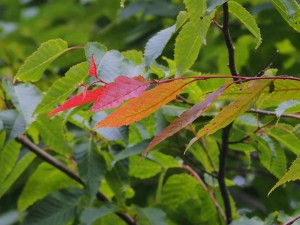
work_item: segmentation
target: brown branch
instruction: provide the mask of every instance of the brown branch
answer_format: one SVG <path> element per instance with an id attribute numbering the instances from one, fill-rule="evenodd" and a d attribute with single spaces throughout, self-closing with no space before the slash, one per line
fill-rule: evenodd
<path id="1" fill-rule="evenodd" d="M 235 64 L 235 58 L 234 51 L 235 51 L 231 37 L 229 30 L 229 15 L 228 8 L 228 4 L 227 2 L 223 4 L 223 22 L 222 29 L 225 42 L 227 47 L 228 53 L 229 62 L 228 66 L 232 75 L 234 76 L 238 75 Z M 237 79 L 238 78 L 234 78 L 235 82 Z"/>
<path id="2" fill-rule="evenodd" d="M 81 179 L 76 173 L 69 168 L 65 166 L 62 162 L 58 161 L 57 159 L 46 152 L 33 143 L 27 136 L 23 135 L 20 135 L 16 137 L 16 141 L 17 141 L 34 153 L 43 160 L 61 171 L 71 178 L 84 186 L 85 186 L 84 182 Z M 137 225 L 137 224 L 133 218 L 126 214 L 122 213 L 116 212 L 116 216 L 117 215 L 124 221 L 129 225 Z M 96 196 L 98 200 L 99 200 L 103 202 L 109 202 L 110 200 L 104 195 L 100 192 L 97 192 Z"/>
<path id="3" fill-rule="evenodd" d="M 291 225 L 297 221 L 299 218 L 300 220 L 300 215 L 299 215 L 294 218 L 290 220 L 283 224 L 284 225 Z"/>

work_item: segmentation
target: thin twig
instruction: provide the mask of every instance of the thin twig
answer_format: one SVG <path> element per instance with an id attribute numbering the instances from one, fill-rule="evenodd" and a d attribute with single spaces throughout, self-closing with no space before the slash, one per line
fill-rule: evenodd
<path id="1" fill-rule="evenodd" d="M 181 165 L 182 168 L 188 171 L 193 175 L 203 188 L 209 195 L 210 198 L 214 204 L 220 214 L 225 221 L 226 219 L 226 218 L 221 206 L 220 206 L 218 202 L 213 194 L 213 192 L 209 191 L 208 187 L 205 184 L 197 173 L 197 172 L 193 170 L 190 166 L 186 165 Z"/>
<path id="2" fill-rule="evenodd" d="M 299 218 L 300 220 L 300 215 L 299 215 L 294 218 L 290 220 L 283 224 L 284 225 L 291 225 L 297 221 Z"/>
<path id="3" fill-rule="evenodd" d="M 276 112 L 264 110 L 255 109 L 251 109 L 246 112 L 256 113 L 268 115 L 275 115 L 276 117 Z M 300 119 L 300 114 L 283 114 L 279 117 L 288 117 L 293 118 Z"/>
<path id="4" fill-rule="evenodd" d="M 84 182 L 81 179 L 76 173 L 67 167 L 62 163 L 59 161 L 54 157 L 44 151 L 32 142 L 31 141 L 27 136 L 23 135 L 20 135 L 16 137 L 16 141 L 17 141 L 34 153 L 43 160 L 61 171 L 71 178 L 84 186 L 85 186 Z M 133 218 L 126 214 L 122 213 L 116 212 L 116 216 L 117 215 L 124 221 L 129 225 L 137 225 L 137 224 Z M 100 192 L 97 192 L 96 196 L 98 200 L 102 201 L 103 202 L 109 202 L 110 200 Z"/>

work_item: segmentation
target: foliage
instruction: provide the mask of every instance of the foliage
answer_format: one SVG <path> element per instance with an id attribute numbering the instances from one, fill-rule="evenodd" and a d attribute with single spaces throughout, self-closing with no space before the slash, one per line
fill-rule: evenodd
<path id="1" fill-rule="evenodd" d="M 0 19 L 0 45 L 2 50 L 0 54 L 0 224 L 138 224 L 142 225 L 191 224 L 257 224 L 294 223 L 300 204 L 297 182 L 286 182 L 299 180 L 300 113 L 299 43 L 298 39 L 300 11 L 297 1 L 271 0 L 244 1 L 204 0 L 142 0 L 122 1 L 118 0 L 12 1 L 4 0 L 0 5 L 4 12 Z M 281 50 L 275 57 L 276 49 Z"/>

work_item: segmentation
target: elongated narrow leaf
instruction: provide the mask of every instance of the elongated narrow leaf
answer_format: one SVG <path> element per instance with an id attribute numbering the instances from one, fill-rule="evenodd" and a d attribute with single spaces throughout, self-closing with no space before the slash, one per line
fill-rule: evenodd
<path id="1" fill-rule="evenodd" d="M 289 170 L 272 188 L 269 192 L 268 195 L 272 192 L 278 187 L 286 183 L 291 181 L 300 180 L 300 157 L 298 154 L 298 156 L 295 161 L 294 161 L 289 169 Z"/>
<path id="2" fill-rule="evenodd" d="M 11 171 L 11 172 L 0 186 L 0 198 L 5 194 L 14 183 L 20 176 L 24 171 L 31 163 L 34 160 L 35 156 L 33 153 L 29 153 L 27 154 L 21 158 L 13 168 Z"/>
<path id="3" fill-rule="evenodd" d="M 30 84 L 19 84 L 14 86 L 8 81 L 4 83 L 5 89 L 6 89 L 10 96 L 12 101 L 19 112 L 23 117 L 28 127 L 34 119 L 33 113 L 35 109 L 40 102 L 42 98 L 41 94 L 40 93 L 34 85 Z"/>
<path id="4" fill-rule="evenodd" d="M 25 186 L 22 192 L 20 197 L 18 199 L 18 211 L 22 212 L 34 203 L 43 198 L 49 194 L 58 190 L 63 189 L 69 187 L 79 187 L 80 185 L 72 179 L 62 172 L 51 165 L 47 163 L 43 163 L 39 165 L 39 166 L 27 181 Z"/>
<path id="5" fill-rule="evenodd" d="M 270 80 L 261 80 L 257 81 L 252 81 L 246 86 L 240 92 L 249 91 L 251 88 L 250 94 L 239 97 L 223 108 L 221 112 L 217 115 L 203 128 L 199 130 L 196 137 L 192 139 L 188 146 L 188 147 L 196 141 L 203 136 L 207 134 L 211 134 L 225 127 L 233 121 L 240 115 L 250 108 L 253 102 L 260 94 L 265 88 L 269 86 L 272 81 Z"/>
<path id="6" fill-rule="evenodd" d="M 257 43 L 256 48 L 257 48 L 260 46 L 261 42 L 261 35 L 260 30 L 255 21 L 255 20 L 252 16 L 245 8 L 235 1 L 228 1 L 229 11 L 232 14 L 238 18 L 246 27 L 257 39 Z"/>
<path id="7" fill-rule="evenodd" d="M 11 171 L 15 165 L 16 162 L 20 151 L 21 145 L 14 140 L 9 141 L 2 150 L 1 145 L 0 148 L 1 148 L 0 153 L 0 172 L 1 170 L 0 177 L 0 184 L 3 183 L 3 182 L 7 176 Z"/>
<path id="8" fill-rule="evenodd" d="M 67 51 L 67 47 L 68 47 L 66 42 L 60 39 L 54 39 L 46 42 L 41 45 L 25 62 L 18 71 L 16 76 L 16 80 L 17 79 L 21 81 L 33 81 L 33 82 L 37 81 L 42 77 L 43 73 L 52 61 L 53 61 L 65 52 Z"/>
<path id="9" fill-rule="evenodd" d="M 190 124 L 196 119 L 203 114 L 210 105 L 224 92 L 225 88 L 226 87 L 222 87 L 217 90 L 217 91 L 210 94 L 207 97 L 204 101 L 199 103 L 195 105 L 191 108 L 182 113 L 179 118 L 175 119 L 171 124 L 156 136 L 151 142 L 147 148 L 144 153 L 145 154 L 162 141 L 178 132 L 179 131 Z"/>
<path id="10" fill-rule="evenodd" d="M 69 99 L 59 107 L 55 109 L 48 114 L 48 116 L 50 116 L 62 111 L 75 107 L 88 103 L 96 101 L 99 95 L 104 92 L 106 91 L 106 86 L 102 86 L 90 91 L 85 91 Z"/>
<path id="11" fill-rule="evenodd" d="M 206 0 L 184 0 L 184 2 L 186 6 L 187 11 L 191 20 L 198 20 L 205 15 L 206 11 Z"/>
<path id="12" fill-rule="evenodd" d="M 284 102 L 279 105 L 276 109 L 275 111 L 276 115 L 278 118 L 281 117 L 282 114 L 288 109 L 294 106 L 299 105 L 300 105 L 300 101 L 293 100 L 289 100 L 289 101 Z"/>
<path id="13" fill-rule="evenodd" d="M 88 70 L 89 74 L 89 75 L 93 76 L 97 76 L 97 70 L 94 58 L 94 56 L 93 54 L 90 61 L 89 72 Z"/>
<path id="14" fill-rule="evenodd" d="M 86 78 L 88 77 L 87 70 L 87 64 L 88 63 L 84 62 L 71 67 L 71 69 L 64 75 L 66 76 L 62 78 L 53 83 L 53 84 L 45 95 L 40 103 L 37 107 L 34 113 L 39 113 L 44 111 L 48 111 L 59 103 L 63 100 L 64 100 L 76 89 L 78 84 L 83 83 Z"/>
<path id="15" fill-rule="evenodd" d="M 112 84 L 108 85 L 107 86 L 105 92 L 102 92 L 98 97 L 92 108 L 92 111 L 96 111 L 116 107 L 123 103 L 124 101 L 140 95 L 144 90 L 148 88 L 150 84 L 145 81 L 143 77 L 130 78 L 123 76 L 119 76 Z"/>
<path id="16" fill-rule="evenodd" d="M 89 196 L 91 198 L 95 195 L 99 188 L 101 180 L 103 177 L 105 173 L 106 169 L 106 164 L 105 160 L 102 155 L 98 152 L 97 147 L 93 139 L 87 143 L 83 144 L 77 146 L 75 150 L 75 159 L 78 165 L 79 173 L 81 178 L 84 182 L 86 184 L 86 188 Z"/>
<path id="17" fill-rule="evenodd" d="M 157 57 L 160 56 L 164 48 L 174 32 L 176 28 L 176 25 L 174 25 L 170 27 L 160 31 L 147 42 L 145 49 L 144 58 L 145 56 L 145 61 L 147 66 L 151 66 Z"/>
<path id="18" fill-rule="evenodd" d="M 118 127 L 123 125 L 127 125 L 136 121 L 138 121 L 144 118 L 164 105 L 173 100 L 180 91 L 185 87 L 186 83 L 181 80 L 176 80 L 169 83 L 159 85 L 152 89 L 143 93 L 138 97 L 130 100 L 124 105 L 119 108 L 103 120 L 96 125 L 95 129 L 102 127 Z"/>
<path id="19" fill-rule="evenodd" d="M 198 56 L 202 43 L 207 43 L 205 38 L 211 22 L 211 16 L 207 16 L 202 19 L 196 20 L 191 21 L 185 24 L 176 39 L 175 46 L 175 51 L 174 56 L 177 69 L 177 73 L 180 75 L 190 68 L 196 60 Z"/>
<path id="20" fill-rule="evenodd" d="M 42 136 L 44 142 L 53 150 L 61 154 L 64 154 L 71 153 L 71 149 L 66 140 L 65 135 L 63 131 L 64 125 L 64 123 L 62 119 L 58 117 L 52 118 L 46 117 L 45 115 L 41 115 L 36 119 L 35 123 L 41 136 Z"/>

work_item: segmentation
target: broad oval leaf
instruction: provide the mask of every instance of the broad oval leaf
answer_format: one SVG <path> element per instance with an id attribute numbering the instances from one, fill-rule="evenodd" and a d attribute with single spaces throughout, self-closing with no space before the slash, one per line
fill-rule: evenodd
<path id="1" fill-rule="evenodd" d="M 96 101 L 99 95 L 104 92 L 106 91 L 106 84 L 105 86 L 97 87 L 99 88 L 89 91 L 83 92 L 78 95 L 74 96 L 73 97 L 69 99 L 60 106 L 49 113 L 48 112 L 48 116 L 50 116 L 62 111 L 75 107 L 88 103 Z"/>
<path id="2" fill-rule="evenodd" d="M 226 2 L 228 1 L 226 0 L 207 0 L 207 12 L 208 14 L 212 12 L 215 8 L 225 3 Z"/>
<path id="3" fill-rule="evenodd" d="M 78 84 L 83 83 L 84 81 L 88 76 L 87 72 L 86 72 L 88 68 L 86 62 L 84 62 L 71 67 L 70 70 L 64 75 L 66 76 L 54 82 L 34 112 L 36 114 L 45 111 L 47 111 L 63 100 L 64 100 L 76 89 Z"/>
<path id="4" fill-rule="evenodd" d="M 52 61 L 53 61 L 61 55 L 68 50 L 68 48 L 67 44 L 64 40 L 60 39 L 54 39 L 46 42 L 41 45 L 24 63 L 20 68 L 17 73 L 16 78 L 17 79 L 21 81 L 30 81 L 34 82 L 39 80 L 42 77 L 43 73 Z"/>
<path id="5" fill-rule="evenodd" d="M 235 1 L 228 1 L 229 12 L 238 18 L 246 27 L 257 39 L 257 43 L 256 47 L 257 49 L 260 45 L 262 40 L 260 30 L 251 14 L 241 5 Z"/>
<path id="6" fill-rule="evenodd" d="M 151 149 L 162 141 L 178 132 L 179 131 L 190 124 L 196 119 L 203 114 L 210 105 L 224 92 L 225 88 L 226 87 L 221 87 L 216 91 L 208 95 L 206 99 L 203 101 L 195 105 L 191 108 L 182 113 L 179 118 L 175 119 L 171 124 L 156 136 L 151 142 L 147 148 L 144 153 L 145 154 L 151 150 Z"/>
<path id="7" fill-rule="evenodd" d="M 103 120 L 96 125 L 95 129 L 102 127 L 118 127 L 123 125 L 127 125 L 136 121 L 138 121 L 144 118 L 164 105 L 173 100 L 180 91 L 185 87 L 186 83 L 181 80 L 177 80 L 167 83 L 161 84 L 154 88 L 141 94 L 139 97 L 129 100 L 127 103 L 116 110 Z"/>
<path id="8" fill-rule="evenodd" d="M 169 40 L 172 36 L 176 29 L 176 25 L 174 25 L 170 27 L 160 31 L 147 42 L 145 49 L 144 58 L 145 56 L 145 62 L 147 66 L 151 66 L 157 57 L 160 56 L 165 46 Z"/>
<path id="9" fill-rule="evenodd" d="M 102 92 L 98 97 L 92 108 L 93 113 L 94 112 L 100 110 L 111 108 L 115 108 L 121 104 L 126 100 L 139 96 L 144 90 L 148 88 L 150 84 L 145 81 L 143 77 L 139 76 L 141 77 L 130 78 L 123 76 L 119 76 L 114 82 L 114 83 L 107 85 L 105 92 Z"/>

